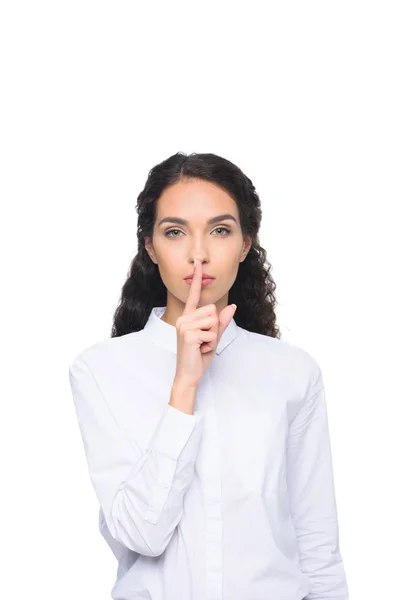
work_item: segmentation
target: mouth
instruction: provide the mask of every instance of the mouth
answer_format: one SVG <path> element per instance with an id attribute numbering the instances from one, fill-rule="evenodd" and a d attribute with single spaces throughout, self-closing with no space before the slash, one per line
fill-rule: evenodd
<path id="1" fill-rule="evenodd" d="M 205 274 L 202 275 L 202 279 L 204 280 L 208 280 L 209 279 L 213 280 L 216 279 L 212 276 L 205 273 Z M 193 279 L 193 275 L 191 274 L 184 278 L 186 280 L 191 280 Z"/>
<path id="2" fill-rule="evenodd" d="M 214 278 L 204 277 L 202 279 L 202 287 L 205 286 L 210 285 L 215 280 Z M 190 285 L 192 282 L 193 278 L 191 277 L 189 278 L 185 278 L 184 280 L 186 283 Z"/>

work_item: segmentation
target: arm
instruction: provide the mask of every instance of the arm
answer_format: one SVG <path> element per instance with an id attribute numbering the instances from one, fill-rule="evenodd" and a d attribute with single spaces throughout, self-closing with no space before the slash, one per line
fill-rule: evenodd
<path id="1" fill-rule="evenodd" d="M 312 588 L 305 600 L 348 600 L 348 590 L 344 568 L 339 546 L 339 532 L 328 421 L 323 379 L 318 365 L 316 378 L 302 407 L 290 423 L 287 452 L 288 484 L 291 514 L 297 537 L 302 571 L 307 575 L 312 583 Z"/>
<path id="2" fill-rule="evenodd" d="M 167 404 L 147 448 L 142 450 L 134 438 L 127 439 L 117 424 L 95 379 L 84 359 L 78 356 L 69 366 L 69 378 L 78 421 L 86 455 L 89 474 L 102 510 L 106 524 L 113 538 L 135 552 L 149 556 L 158 556 L 165 550 L 183 513 L 183 499 L 193 478 L 194 466 L 203 427 L 202 417 L 187 414 Z"/>

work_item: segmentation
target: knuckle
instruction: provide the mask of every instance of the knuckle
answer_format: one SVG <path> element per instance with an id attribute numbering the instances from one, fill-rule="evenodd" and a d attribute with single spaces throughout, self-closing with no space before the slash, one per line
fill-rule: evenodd
<path id="1" fill-rule="evenodd" d="M 183 335 L 187 332 L 189 328 L 187 323 L 184 322 L 183 321 L 179 327 L 179 333 Z"/>
<path id="2" fill-rule="evenodd" d="M 188 323 L 188 321 L 187 316 L 183 315 L 179 317 L 178 317 L 175 325 L 177 329 L 181 329 L 182 327 L 183 326 Z"/>
<path id="3" fill-rule="evenodd" d="M 191 338 L 192 333 L 190 329 L 184 329 L 182 332 L 182 336 L 185 341 L 189 341 Z"/>

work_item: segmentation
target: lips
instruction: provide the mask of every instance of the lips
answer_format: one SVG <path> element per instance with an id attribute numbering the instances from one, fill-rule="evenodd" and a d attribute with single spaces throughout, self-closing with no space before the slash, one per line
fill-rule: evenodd
<path id="1" fill-rule="evenodd" d="M 202 275 L 202 280 L 204 280 L 215 279 L 215 278 L 209 275 L 205 274 Z M 183 279 L 188 280 L 193 279 L 193 275 L 190 275 L 186 277 Z"/>
<path id="2" fill-rule="evenodd" d="M 213 284 L 214 278 L 202 278 L 201 285 L 203 287 L 209 286 Z M 193 281 L 193 278 L 187 278 L 184 280 L 188 285 L 192 285 Z"/>

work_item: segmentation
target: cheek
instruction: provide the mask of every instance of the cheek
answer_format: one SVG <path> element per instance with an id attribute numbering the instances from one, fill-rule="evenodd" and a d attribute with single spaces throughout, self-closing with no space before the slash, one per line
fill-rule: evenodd
<path id="1" fill-rule="evenodd" d="M 226 271 L 226 282 L 229 287 L 231 287 L 234 283 L 236 279 L 240 264 L 239 259 L 233 263 L 230 263 Z"/>
<path id="2" fill-rule="evenodd" d="M 162 239 L 157 242 L 154 247 L 157 257 L 158 263 L 161 270 L 166 271 L 173 270 L 174 264 L 176 265 L 176 258 L 179 254 L 179 250 L 176 244 L 168 243 L 168 241 Z"/>
<path id="3" fill-rule="evenodd" d="M 182 258 L 180 258 L 179 254 L 176 250 L 166 249 L 165 251 L 163 250 L 159 251 L 158 256 L 158 265 L 161 276 L 165 283 L 175 281 L 178 273 L 179 273 L 179 268 L 182 262 Z"/>

